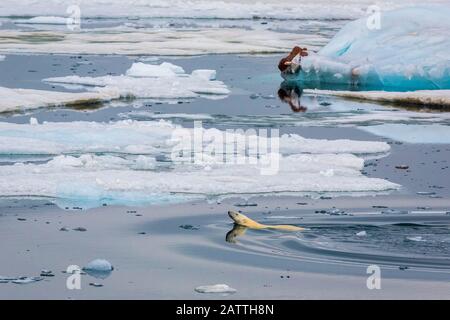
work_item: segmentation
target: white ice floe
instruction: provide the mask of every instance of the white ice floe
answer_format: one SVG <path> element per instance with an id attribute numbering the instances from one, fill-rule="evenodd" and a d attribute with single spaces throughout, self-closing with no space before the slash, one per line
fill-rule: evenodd
<path id="1" fill-rule="evenodd" d="M 441 107 L 450 108 L 450 90 L 422 90 L 402 92 L 372 91 L 343 91 L 321 90 L 314 90 L 306 89 L 305 93 L 321 95 L 328 95 L 354 99 L 401 104 L 412 104 L 433 107 Z"/>
<path id="2" fill-rule="evenodd" d="M 248 159 L 232 161 L 223 163 L 205 153 L 199 162 L 192 163 L 173 158 L 173 152 L 194 129 L 183 129 L 165 121 L 128 121 L 107 123 L 84 122 L 27 124 L 0 123 L 0 153 L 12 157 L 24 154 L 50 154 L 57 155 L 45 163 L 17 163 L 13 165 L 0 166 L 0 194 L 4 196 L 30 196 L 60 198 L 84 207 L 98 206 L 104 203 L 120 204 L 139 203 L 163 203 L 216 196 L 223 197 L 246 194 L 292 194 L 326 192 L 349 193 L 376 192 L 397 189 L 398 185 L 382 179 L 369 178 L 360 173 L 364 165 L 364 160 L 352 154 L 385 152 L 390 149 L 386 143 L 362 141 L 305 139 L 297 135 L 283 135 L 280 139 L 280 156 L 276 173 L 272 175 L 261 175 L 261 168 L 272 163 L 254 164 Z M 204 152 L 213 141 L 207 138 L 222 132 L 216 129 L 202 129 Z M 240 133 L 233 133 L 231 141 L 225 141 L 228 146 L 244 136 Z M 175 130 L 183 130 L 183 135 L 173 135 Z M 262 144 L 272 145 L 272 141 L 263 141 Z M 164 156 L 167 161 L 155 161 Z M 218 153 L 228 154 L 227 148 Z"/>
<path id="3" fill-rule="evenodd" d="M 450 144 L 450 126 L 438 124 L 423 125 L 415 124 L 382 124 L 380 125 L 359 127 L 360 129 L 376 135 L 392 139 L 393 140 L 407 143 L 418 144 L 422 143 L 425 144 Z"/>
<path id="4" fill-rule="evenodd" d="M 121 97 L 172 99 L 184 99 L 200 97 L 214 98 L 214 96 L 221 98 L 227 96 L 230 92 L 226 85 L 221 81 L 215 80 L 215 70 L 194 70 L 191 74 L 187 74 L 182 68 L 173 64 L 165 62 L 159 65 L 146 64 L 139 62 L 133 64 L 127 71 L 125 75 L 117 76 L 83 77 L 75 76 L 48 78 L 43 81 L 56 84 L 84 85 L 89 87 L 96 92 L 111 91 L 115 90 L 119 92 Z"/>
<path id="5" fill-rule="evenodd" d="M 180 143 L 180 137 L 174 139 L 173 132 L 182 128 L 165 120 L 157 121 L 142 121 L 125 120 L 116 122 L 105 123 L 87 122 L 70 122 L 66 123 L 54 122 L 45 122 L 39 125 L 5 123 L 0 121 L 0 154 L 49 154 L 53 155 L 64 154 L 99 152 L 110 153 L 157 155 L 165 153 L 170 153 L 173 147 Z M 280 153 L 285 154 L 297 154 L 301 153 L 320 154 L 372 154 L 389 152 L 390 146 L 384 142 L 350 140 L 346 139 L 333 140 L 319 139 L 307 139 L 295 134 L 285 134 L 280 136 Z M 204 146 L 209 143 L 208 137 L 216 133 L 224 134 L 222 130 L 212 129 L 201 129 L 201 133 L 204 137 Z M 183 128 L 183 132 L 192 135 L 193 129 Z M 260 137 L 260 143 L 268 143 L 264 138 Z M 240 137 L 237 132 L 232 138 Z M 234 141 L 227 141 L 228 144 Z"/>
<path id="6" fill-rule="evenodd" d="M 208 285 L 200 286 L 195 288 L 195 291 L 199 293 L 203 293 L 222 294 L 232 294 L 237 292 L 237 290 L 225 284 L 217 284 L 213 285 Z"/>
<path id="7" fill-rule="evenodd" d="M 37 16 L 39 17 L 35 17 L 27 19 L 20 19 L 15 21 L 16 23 L 25 24 L 41 24 L 60 25 L 64 25 L 68 24 L 68 17 L 50 16 Z"/>
<path id="8" fill-rule="evenodd" d="M 13 89 L 2 87 L 0 87 L 0 112 L 9 112 L 21 110 L 34 109 L 42 107 L 73 106 L 93 103 L 115 99 L 120 97 L 119 93 L 115 90 L 103 90 L 99 92 L 88 92 L 74 93 L 27 89 Z"/>
<path id="9" fill-rule="evenodd" d="M 422 6 L 399 9 L 382 13 L 379 23 L 371 28 L 367 17 L 349 23 L 323 48 L 316 54 L 305 57 L 302 61 L 302 71 L 299 75 L 300 79 L 319 83 L 354 84 L 364 87 L 385 88 L 396 88 L 400 91 L 409 90 L 442 89 L 450 89 L 450 66 L 449 62 L 450 42 L 450 8 L 449 4 L 440 6 Z"/>
<path id="10" fill-rule="evenodd" d="M 260 0 L 256 2 L 247 0 L 190 0 L 187 6 L 186 1 L 178 0 L 165 1 L 161 0 L 80 0 L 75 2 L 82 8 L 83 17 L 129 17 L 135 20 L 142 17 L 193 18 L 226 19 L 246 19 L 263 18 L 286 19 L 350 19 L 363 16 L 369 6 L 373 4 L 373 0 L 341 0 L 332 2 L 325 0 L 307 0 L 300 2 L 293 0 Z M 3 16 L 41 16 L 46 15 L 67 16 L 67 8 L 75 3 L 71 0 L 51 0 L 43 2 L 31 0 L 2 0 L 0 4 L 0 11 Z M 375 2 L 384 10 L 397 7 L 417 4 L 423 2 L 416 0 L 383 0 Z M 445 2 L 445 0 L 428 0 L 432 2 Z"/>
<path id="11" fill-rule="evenodd" d="M 71 33 L 60 31 L 34 31 L 2 30 L 0 37 L 0 53 L 33 53 L 78 54 L 157 55 L 174 56 L 231 53 L 283 53 L 289 50 L 300 41 L 311 49 L 318 48 L 326 43 L 326 39 L 322 35 L 306 34 L 299 35 L 292 33 L 282 33 L 266 30 L 246 30 L 231 28 L 188 29 L 117 29 L 95 29 L 89 30 L 85 29 L 78 33 Z"/>
<path id="12" fill-rule="evenodd" d="M 6 56 L 2 55 L 0 55 L 0 62 L 5 60 L 6 58 Z"/>
<path id="13" fill-rule="evenodd" d="M 190 74 L 186 74 L 182 68 L 173 64 L 165 62 L 159 65 L 152 65 L 139 62 L 134 64 L 127 70 L 126 75 L 116 76 L 88 77 L 73 76 L 45 79 L 44 81 L 57 84 L 72 85 L 79 85 L 90 92 L 73 93 L 42 90 L 0 88 L 0 112 L 6 112 L 46 107 L 81 105 L 122 98 L 136 98 L 169 99 L 174 100 L 201 97 L 212 99 L 225 98 L 230 92 L 225 84 L 221 81 L 215 80 L 216 70 L 195 70 Z"/>
<path id="14" fill-rule="evenodd" d="M 356 236 L 363 237 L 367 236 L 367 232 L 364 230 L 359 232 L 358 233 L 357 231 Z"/>

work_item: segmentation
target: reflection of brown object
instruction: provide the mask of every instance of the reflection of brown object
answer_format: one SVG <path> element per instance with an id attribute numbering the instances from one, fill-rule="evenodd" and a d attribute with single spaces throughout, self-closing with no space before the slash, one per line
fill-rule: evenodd
<path id="1" fill-rule="evenodd" d="M 281 101 L 288 104 L 293 112 L 306 112 L 308 108 L 301 106 L 300 101 L 299 102 L 300 98 L 297 94 L 296 95 L 294 90 L 288 91 L 282 88 L 281 87 L 278 91 L 278 96 Z"/>
<path id="2" fill-rule="evenodd" d="M 308 56 L 307 48 L 301 48 L 297 46 L 293 48 L 290 54 L 286 57 L 280 60 L 278 67 L 281 72 L 284 72 L 290 65 L 292 60 L 299 54 L 301 55 L 299 56 Z"/>

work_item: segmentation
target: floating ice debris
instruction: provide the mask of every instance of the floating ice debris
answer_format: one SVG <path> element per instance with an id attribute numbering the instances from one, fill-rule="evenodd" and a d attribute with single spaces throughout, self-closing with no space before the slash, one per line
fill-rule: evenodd
<path id="1" fill-rule="evenodd" d="M 424 242 L 427 240 L 424 240 L 422 236 L 409 236 L 405 238 L 410 241 L 420 242 Z"/>
<path id="2" fill-rule="evenodd" d="M 39 17 L 35 17 L 28 19 L 19 19 L 15 21 L 15 23 L 20 24 L 37 24 L 58 25 L 64 25 L 68 24 L 69 19 L 65 17 L 51 16 L 37 16 Z"/>
<path id="3" fill-rule="evenodd" d="M 405 210 L 389 209 L 387 210 L 385 210 L 380 213 L 385 214 L 394 214 L 398 215 L 403 214 L 408 214 L 409 212 Z"/>
<path id="4" fill-rule="evenodd" d="M 95 283 L 92 282 L 88 284 L 91 286 L 96 287 L 103 287 L 103 284 L 97 283 L 93 282 Z"/>
<path id="5" fill-rule="evenodd" d="M 77 227 L 73 229 L 74 231 L 85 232 L 87 231 L 87 229 L 83 227 Z"/>
<path id="6" fill-rule="evenodd" d="M 59 231 L 62 231 L 67 232 L 70 230 L 68 228 L 64 227 L 60 228 Z"/>
<path id="7" fill-rule="evenodd" d="M 408 165 L 398 165 L 394 167 L 397 169 L 405 170 L 409 169 L 409 166 Z"/>
<path id="8" fill-rule="evenodd" d="M 43 269 L 45 270 L 41 270 L 40 276 L 43 277 L 53 277 L 55 276 L 51 270 L 49 270 Z"/>
<path id="9" fill-rule="evenodd" d="M 186 230 L 199 230 L 199 227 L 194 226 L 190 225 L 180 225 L 179 227 Z"/>
<path id="10" fill-rule="evenodd" d="M 415 193 L 418 195 L 433 195 L 437 194 L 435 192 L 425 191 L 419 191 Z"/>
<path id="11" fill-rule="evenodd" d="M 255 207 L 259 205 L 256 203 L 250 203 L 246 202 L 244 203 L 238 203 L 234 204 L 234 206 L 239 207 Z"/>
<path id="12" fill-rule="evenodd" d="M 259 94 L 251 94 L 250 97 L 250 99 L 254 100 L 259 98 L 261 95 Z"/>
<path id="13" fill-rule="evenodd" d="M 11 282 L 15 284 L 28 284 L 36 282 L 43 280 L 43 277 L 20 277 L 18 278 L 11 281 Z"/>
<path id="14" fill-rule="evenodd" d="M 38 125 L 39 123 L 37 119 L 33 117 L 30 117 L 30 125 Z"/>
<path id="15" fill-rule="evenodd" d="M 49 78 L 42 80 L 46 82 L 60 84 L 74 84 L 88 86 L 92 90 L 98 92 L 117 90 L 121 97 L 147 98 L 154 99 L 187 99 L 201 96 L 207 98 L 222 98 L 229 94 L 230 92 L 224 83 L 215 79 L 215 70 L 195 70 L 190 74 L 186 74 L 183 68 L 170 63 L 164 62 L 159 65 L 147 64 L 140 62 L 134 64 L 127 70 L 125 75 L 115 76 L 85 77 L 73 76 Z"/>
<path id="16" fill-rule="evenodd" d="M 237 290 L 225 284 L 216 284 L 214 285 L 207 285 L 196 287 L 194 290 L 199 293 L 203 293 L 222 294 L 233 294 L 237 292 Z"/>
<path id="17" fill-rule="evenodd" d="M 84 271 L 89 275 L 96 278 L 103 279 L 109 277 L 114 268 L 109 261 L 108 261 L 104 259 L 96 259 L 90 262 L 84 267 L 81 269 Z"/>
<path id="18" fill-rule="evenodd" d="M 363 230 L 364 231 L 361 231 L 357 233 L 356 232 L 356 236 L 362 237 L 367 236 L 367 232 Z"/>
<path id="19" fill-rule="evenodd" d="M 446 17 L 450 16 L 450 9 L 449 5 L 435 6 L 424 6 L 414 7 L 382 12 L 381 17 L 383 27 L 375 30 L 367 27 L 367 17 L 351 22 L 344 26 L 332 40 L 316 54 L 311 54 L 302 60 L 302 69 L 298 76 L 305 81 L 324 83 L 333 83 L 373 87 L 382 90 L 386 88 L 393 88 L 399 91 L 410 90 L 419 90 L 450 89 L 450 68 L 447 57 L 450 46 L 450 20 Z M 429 90 L 431 97 L 438 93 Z M 448 94 L 445 101 L 450 101 Z M 418 49 L 417 43 L 422 44 Z M 386 93 L 379 94 L 380 98 Z M 334 77 L 339 73 L 341 77 Z"/>
<path id="20" fill-rule="evenodd" d="M 399 266 L 399 269 L 403 271 L 409 269 L 409 267 L 407 266 Z"/>

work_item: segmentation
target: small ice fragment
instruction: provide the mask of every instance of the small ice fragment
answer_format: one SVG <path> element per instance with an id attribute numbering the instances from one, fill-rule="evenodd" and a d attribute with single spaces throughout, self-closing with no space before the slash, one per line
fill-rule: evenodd
<path id="1" fill-rule="evenodd" d="M 43 269 L 45 270 L 41 270 L 40 276 L 43 277 L 54 277 L 54 275 L 52 271 L 50 270 Z"/>
<path id="2" fill-rule="evenodd" d="M 415 193 L 418 195 L 433 195 L 437 194 L 435 192 L 425 191 L 420 191 Z"/>
<path id="3" fill-rule="evenodd" d="M 393 209 L 389 209 L 384 211 L 380 212 L 383 214 L 408 214 L 408 211 L 402 210 Z"/>
<path id="4" fill-rule="evenodd" d="M 90 286 L 97 287 L 103 287 L 103 284 L 97 283 L 89 283 Z"/>
<path id="5" fill-rule="evenodd" d="M 78 227 L 73 229 L 75 231 L 77 231 L 83 232 L 87 231 L 87 229 L 82 227 Z"/>
<path id="6" fill-rule="evenodd" d="M 360 237 L 367 236 L 367 232 L 363 230 L 364 231 L 359 231 L 361 232 L 356 233 L 356 236 L 362 236 Z"/>
<path id="7" fill-rule="evenodd" d="M 95 259 L 87 264 L 82 270 L 86 272 L 89 275 L 96 278 L 104 279 L 108 277 L 111 273 L 114 268 L 110 262 L 104 259 Z"/>
<path id="8" fill-rule="evenodd" d="M 100 271 L 111 271 L 114 269 L 113 268 L 112 264 L 108 261 L 104 259 L 95 259 L 88 263 L 83 269 L 85 271 L 91 270 Z"/>
<path id="9" fill-rule="evenodd" d="M 214 285 L 206 285 L 195 288 L 195 291 L 199 293 L 210 293 L 229 294 L 233 294 L 237 292 L 237 290 L 228 286 L 229 285 L 223 284 L 216 284 Z"/>
<path id="10" fill-rule="evenodd" d="M 427 240 L 424 240 L 422 236 L 409 236 L 411 237 L 406 237 L 407 240 L 411 241 L 422 242 Z"/>
<path id="11" fill-rule="evenodd" d="M 251 207 L 259 205 L 256 203 L 251 203 L 245 202 L 247 203 L 238 203 L 234 204 L 234 206 L 239 207 Z"/>
<path id="12" fill-rule="evenodd" d="M 180 225 L 179 227 L 186 230 L 199 230 L 199 228 L 191 225 Z"/>
<path id="13" fill-rule="evenodd" d="M 407 165 L 398 165 L 394 167 L 397 169 L 405 170 L 410 168 L 409 167 L 408 165 Z"/>
<path id="14" fill-rule="evenodd" d="M 258 94 L 251 94 L 250 97 L 250 99 L 254 100 L 259 98 L 261 96 Z"/>
<path id="15" fill-rule="evenodd" d="M 20 278 L 13 280 L 12 279 L 12 283 L 17 284 L 27 284 L 37 282 L 43 280 L 43 278 L 41 277 L 20 277 Z"/>
<path id="16" fill-rule="evenodd" d="M 33 117 L 30 117 L 30 125 L 38 125 L 39 123 L 37 119 Z"/>

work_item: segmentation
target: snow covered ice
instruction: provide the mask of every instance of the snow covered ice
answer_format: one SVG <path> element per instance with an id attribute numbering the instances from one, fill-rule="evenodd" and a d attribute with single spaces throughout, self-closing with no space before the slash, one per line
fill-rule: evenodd
<path id="1" fill-rule="evenodd" d="M 295 194 L 324 192 L 349 193 L 380 192 L 400 188 L 397 184 L 382 179 L 365 177 L 361 172 L 365 163 L 359 154 L 378 154 L 388 152 L 390 147 L 384 142 L 341 140 L 306 139 L 297 135 L 284 135 L 280 137 L 280 152 L 279 171 L 274 175 L 266 176 L 260 174 L 260 168 L 250 162 L 242 163 L 217 163 L 214 159 L 206 157 L 202 164 L 174 161 L 157 161 L 161 156 L 169 160 L 174 147 L 180 144 L 180 138 L 172 134 L 180 127 L 166 121 L 127 121 L 106 123 L 76 122 L 65 123 L 19 124 L 0 123 L 0 153 L 6 155 L 13 161 L 15 156 L 26 154 L 51 156 L 50 160 L 44 163 L 23 163 L 17 159 L 15 164 L 0 167 L 0 193 L 5 196 L 30 196 L 60 199 L 60 203 L 71 203 L 84 207 L 100 206 L 104 203 L 115 204 L 139 204 L 177 202 L 214 196 L 219 197 L 250 194 Z M 204 137 L 221 131 L 215 129 L 203 129 Z M 205 148 L 211 142 L 205 138 Z"/>
<path id="2" fill-rule="evenodd" d="M 45 107 L 71 106 L 112 100 L 122 98 L 146 98 L 158 100 L 168 100 L 191 99 L 200 97 L 212 99 L 218 99 L 226 97 L 230 92 L 226 85 L 222 81 L 216 80 L 216 71 L 200 69 L 188 74 L 180 67 L 170 63 L 164 62 L 159 65 L 153 65 L 136 62 L 127 70 L 125 75 L 117 76 L 88 77 L 72 76 L 44 79 L 44 81 L 55 84 L 68 85 L 82 85 L 88 92 L 63 92 L 27 89 L 13 89 L 0 87 L 0 112 L 8 112 L 40 108 Z"/>
<path id="3" fill-rule="evenodd" d="M 298 75 L 288 76 L 312 86 L 319 86 L 323 84 L 345 85 L 349 88 L 354 87 L 361 89 L 382 89 L 392 91 L 439 89 L 450 89 L 450 65 L 449 61 L 450 47 L 450 7 L 446 5 L 424 5 L 415 7 L 398 9 L 381 13 L 380 28 L 367 28 L 367 17 L 348 23 L 325 47 L 318 52 L 302 59 L 302 70 Z"/>

